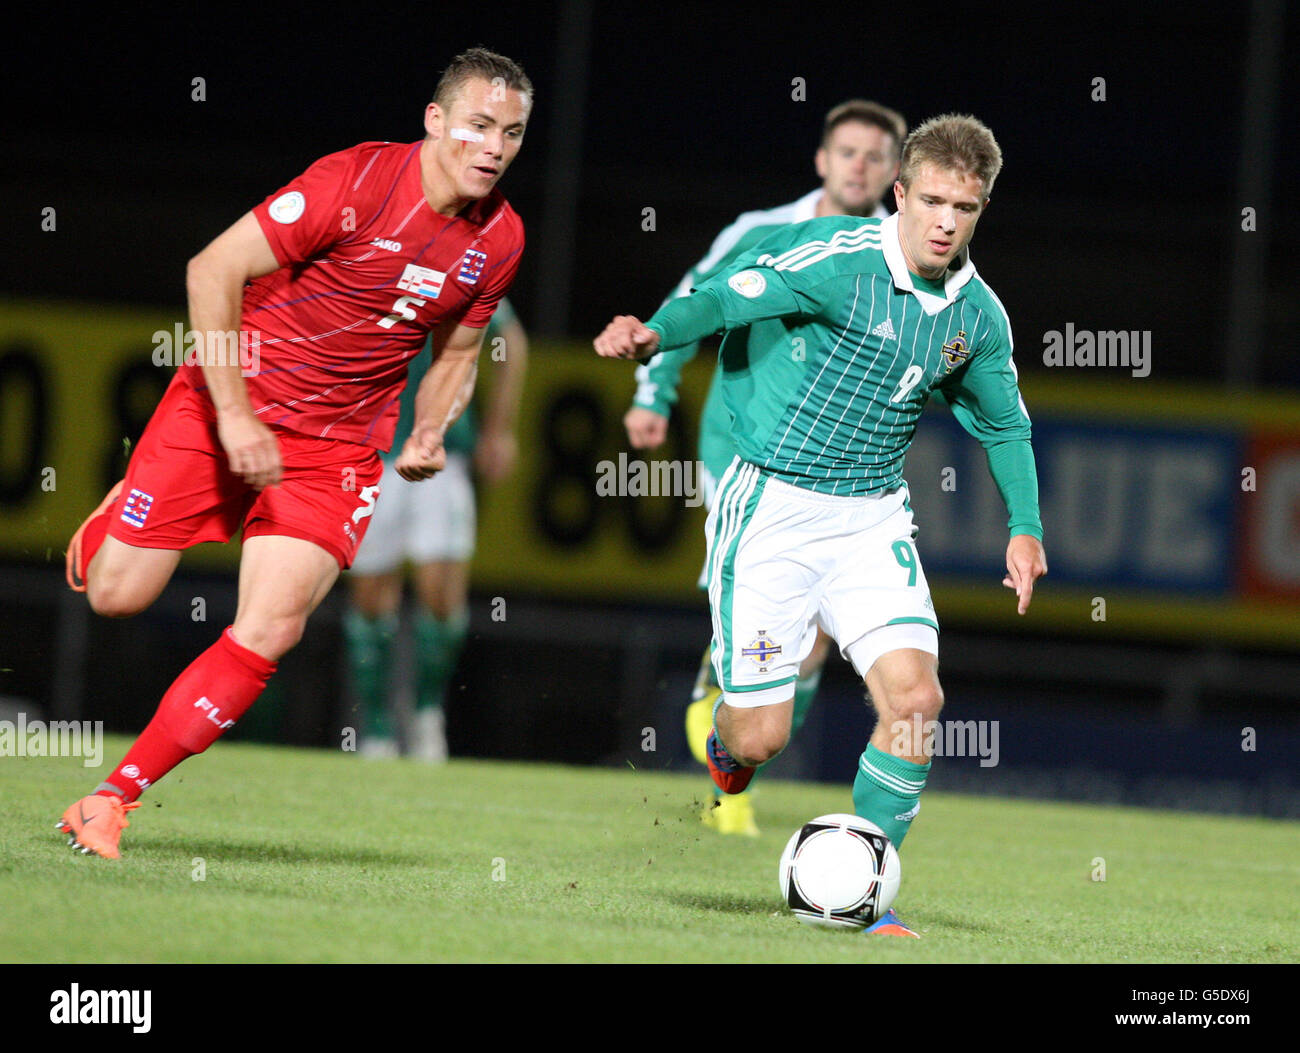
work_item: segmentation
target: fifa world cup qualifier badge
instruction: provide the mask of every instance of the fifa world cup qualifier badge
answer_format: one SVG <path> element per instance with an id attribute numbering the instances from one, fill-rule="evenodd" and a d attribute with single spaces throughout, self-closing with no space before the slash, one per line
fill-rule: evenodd
<path id="1" fill-rule="evenodd" d="M 754 661 L 758 672 L 763 673 L 767 672 L 771 660 L 782 653 L 782 647 L 769 639 L 765 630 L 759 630 L 756 639 L 746 647 L 742 648 L 742 656 L 747 657 Z"/>

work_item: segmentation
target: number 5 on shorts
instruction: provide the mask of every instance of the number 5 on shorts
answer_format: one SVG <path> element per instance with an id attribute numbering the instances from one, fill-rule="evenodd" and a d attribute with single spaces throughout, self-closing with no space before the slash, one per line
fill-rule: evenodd
<path id="1" fill-rule="evenodd" d="M 907 586 L 915 586 L 917 579 L 918 560 L 915 550 L 908 540 L 898 540 L 892 543 L 892 550 L 899 565 L 909 571 Z"/>
<path id="2" fill-rule="evenodd" d="M 363 488 L 359 495 L 360 505 L 352 512 L 352 523 L 360 523 L 361 519 L 372 515 L 375 508 L 375 503 L 380 491 L 380 487 L 376 485 L 370 485 Z"/>

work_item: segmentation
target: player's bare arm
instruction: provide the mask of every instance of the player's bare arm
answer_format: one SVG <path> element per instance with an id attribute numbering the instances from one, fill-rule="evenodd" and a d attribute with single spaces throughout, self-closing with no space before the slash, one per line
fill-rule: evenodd
<path id="1" fill-rule="evenodd" d="M 503 331 L 505 346 L 500 372 L 488 403 L 481 434 L 476 446 L 475 459 L 478 470 L 489 484 L 499 482 L 512 472 L 517 456 L 515 425 L 522 396 L 527 366 L 528 344 L 526 332 L 518 321 L 512 321 Z"/>
<path id="2" fill-rule="evenodd" d="M 430 478 L 444 467 L 446 456 L 443 441 L 446 432 L 468 405 L 473 395 L 477 374 L 477 361 L 486 329 L 457 325 L 448 332 L 436 331 L 434 335 L 434 362 L 421 381 L 416 397 L 416 418 L 414 427 L 394 466 L 402 478 L 412 482 Z"/>
<path id="3" fill-rule="evenodd" d="M 253 213 L 248 212 L 191 260 L 186 270 L 190 325 L 203 339 L 202 371 L 218 417 L 218 434 L 232 471 L 257 489 L 280 482 L 282 465 L 278 443 L 270 429 L 254 416 L 238 356 L 227 353 L 232 342 L 221 335 L 239 333 L 244 285 L 249 279 L 272 273 L 280 266 Z"/>
<path id="4" fill-rule="evenodd" d="M 655 354 L 659 345 L 659 335 L 633 316 L 616 316 L 594 342 L 595 351 L 602 357 L 630 360 L 643 360 Z"/>
<path id="5" fill-rule="evenodd" d="M 1004 585 L 1015 590 L 1018 598 L 1018 614 L 1025 615 L 1030 604 L 1035 581 L 1048 572 L 1044 546 L 1035 536 L 1027 534 L 1018 534 L 1010 539 L 1006 555 L 1007 575 L 1003 581 Z"/>

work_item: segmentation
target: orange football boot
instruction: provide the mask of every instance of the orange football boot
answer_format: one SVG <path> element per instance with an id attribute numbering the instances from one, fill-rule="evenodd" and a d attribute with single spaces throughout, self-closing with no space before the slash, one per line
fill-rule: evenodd
<path id="1" fill-rule="evenodd" d="M 920 934 L 912 930 L 901 921 L 891 908 L 878 920 L 864 931 L 869 934 L 888 935 L 921 939 Z"/>
<path id="2" fill-rule="evenodd" d="M 117 796 L 90 795 L 76 802 L 67 809 L 55 826 L 69 834 L 69 845 L 85 854 L 93 853 L 107 859 L 120 858 L 119 843 L 121 831 L 130 825 L 124 813 L 139 807 L 139 802 L 124 803 Z"/>

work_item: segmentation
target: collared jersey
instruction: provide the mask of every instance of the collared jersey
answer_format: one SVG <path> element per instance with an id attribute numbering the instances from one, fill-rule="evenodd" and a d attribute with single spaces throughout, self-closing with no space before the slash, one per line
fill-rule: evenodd
<path id="1" fill-rule="evenodd" d="M 1030 421 L 1018 390 L 1010 324 L 1004 308 L 966 255 L 938 286 L 910 274 L 899 245 L 897 216 L 886 218 L 825 217 L 777 231 L 723 273 L 701 284 L 697 292 L 713 295 L 721 305 L 727 332 L 720 351 L 722 398 L 733 419 L 731 437 L 741 457 L 791 484 L 837 496 L 873 493 L 901 486 L 904 456 L 926 401 L 936 391 L 949 403 L 960 423 L 986 446 L 1030 438 Z"/>
<path id="2" fill-rule="evenodd" d="M 825 189 L 818 187 L 795 200 L 772 208 L 745 212 L 718 234 L 705 256 L 692 267 L 669 295 L 668 299 L 686 296 L 701 283 L 726 270 L 745 253 L 782 228 L 813 219 Z M 637 368 L 634 404 L 668 416 L 677 399 L 682 368 L 698 354 L 699 344 L 694 343 L 685 347 L 659 353 Z M 701 431 L 716 430 L 725 434 L 728 424 L 717 391 L 717 375 L 716 370 L 702 416 Z M 872 216 L 886 219 L 891 213 L 880 203 Z"/>
<path id="3" fill-rule="evenodd" d="M 522 222 L 497 189 L 453 218 L 440 215 L 427 203 L 421 182 L 420 143 L 368 142 L 322 158 L 252 210 L 281 267 L 245 287 L 241 323 L 256 353 L 246 381 L 255 414 L 267 424 L 318 437 L 342 439 L 385 450 L 391 445 L 409 361 L 422 350 L 430 330 L 443 324 L 485 327 L 517 271 L 524 242 Z M 183 378 L 198 391 L 207 386 L 198 365 L 181 366 Z"/>

